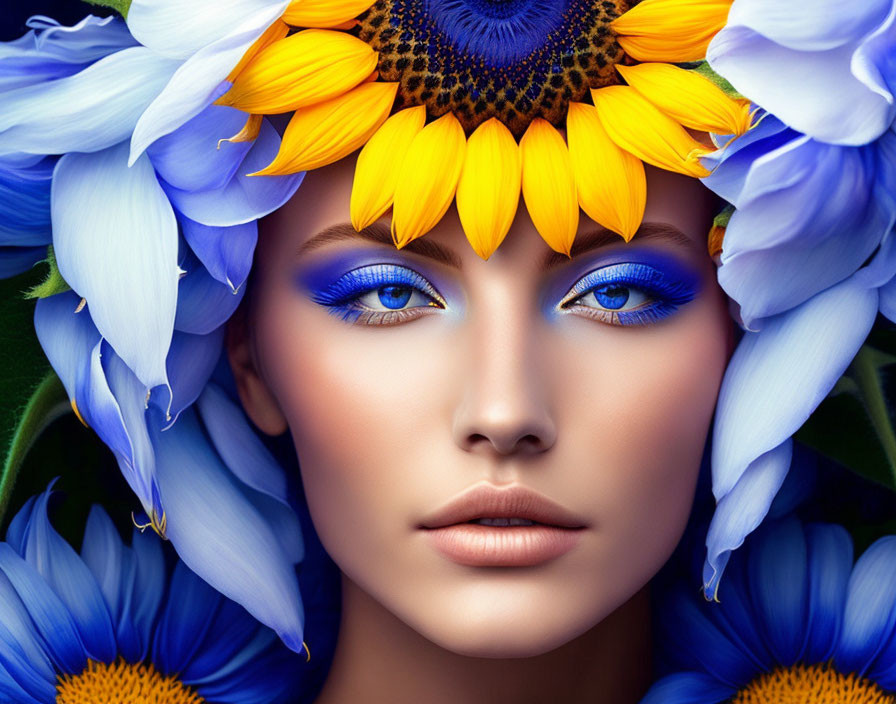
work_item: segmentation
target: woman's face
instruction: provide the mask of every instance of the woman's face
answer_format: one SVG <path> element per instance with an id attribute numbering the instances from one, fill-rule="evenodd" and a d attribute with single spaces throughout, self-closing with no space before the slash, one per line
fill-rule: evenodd
<path id="1" fill-rule="evenodd" d="M 347 160 L 310 174 L 292 201 L 263 223 L 249 315 L 250 345 L 231 355 L 246 410 L 265 433 L 292 432 L 312 520 L 326 549 L 349 581 L 426 638 L 458 654 L 515 658 L 546 652 L 586 632 L 638 592 L 669 557 L 686 524 L 701 457 L 729 349 L 730 320 L 705 243 L 711 217 L 709 196 L 695 180 L 650 170 L 645 226 L 628 245 L 583 216 L 571 258 L 553 253 L 538 236 L 522 205 L 508 237 L 489 261 L 482 261 L 467 243 L 453 209 L 433 232 L 397 252 L 385 220 L 359 236 L 347 225 L 353 163 Z"/>

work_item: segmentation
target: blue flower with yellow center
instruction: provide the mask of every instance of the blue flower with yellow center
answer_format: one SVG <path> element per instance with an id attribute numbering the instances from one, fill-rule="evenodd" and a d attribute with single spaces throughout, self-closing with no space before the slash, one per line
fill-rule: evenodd
<path id="1" fill-rule="evenodd" d="M 656 682 L 640 704 L 749 704 L 793 702 L 820 704 L 893 704 L 896 696 L 896 535 L 877 540 L 853 564 L 853 544 L 845 528 L 829 524 L 803 524 L 792 518 L 764 527 L 732 558 L 715 603 L 700 599 L 692 589 L 671 590 L 662 603 L 664 657 L 673 673 Z"/>
<path id="2" fill-rule="evenodd" d="M 256 622 L 242 607 L 217 593 L 179 561 L 167 570 L 161 542 L 155 534 L 135 531 L 131 547 L 126 546 L 106 513 L 96 506 L 89 516 L 80 556 L 54 529 L 46 516 L 50 490 L 28 502 L 12 521 L 4 543 L 0 543 L 0 701 L 27 704 L 80 704 L 99 702 L 110 704 L 199 704 L 208 703 L 271 704 L 284 701 L 298 686 L 304 658 L 286 649 L 273 631 Z"/>

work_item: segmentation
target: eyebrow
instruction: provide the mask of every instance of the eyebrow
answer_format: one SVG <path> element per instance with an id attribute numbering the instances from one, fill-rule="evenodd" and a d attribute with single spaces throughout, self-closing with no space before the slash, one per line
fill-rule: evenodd
<path id="1" fill-rule="evenodd" d="M 569 261 L 584 254 L 611 244 L 618 244 L 621 240 L 620 235 L 605 228 L 600 228 L 578 236 L 575 240 L 571 249 L 570 256 L 557 252 L 551 252 L 546 255 L 542 263 L 542 269 L 549 269 Z M 695 250 L 697 246 L 694 241 L 677 228 L 669 223 L 655 222 L 650 222 L 642 224 L 632 241 L 636 243 L 653 240 L 666 241 L 686 249 Z"/>
<path id="2" fill-rule="evenodd" d="M 298 256 L 302 255 L 330 244 L 360 237 L 378 244 L 388 245 L 394 249 L 394 244 L 390 228 L 383 221 L 378 221 L 357 232 L 350 223 L 343 223 L 330 226 L 319 232 L 301 245 L 298 250 Z M 402 249 L 455 268 L 461 268 L 461 259 L 452 251 L 434 242 L 424 238 L 418 238 L 405 245 Z"/>

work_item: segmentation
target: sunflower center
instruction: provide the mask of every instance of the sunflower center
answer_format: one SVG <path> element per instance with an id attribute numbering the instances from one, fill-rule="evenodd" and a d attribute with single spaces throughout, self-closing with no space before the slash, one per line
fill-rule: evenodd
<path id="1" fill-rule="evenodd" d="M 802 704 L 808 701 L 817 704 L 896 704 L 896 696 L 887 693 L 872 682 L 854 674 L 844 675 L 827 665 L 796 665 L 788 668 L 779 668 L 755 679 L 731 700 L 732 704 L 764 704 L 771 702 L 778 704 Z"/>
<path id="2" fill-rule="evenodd" d="M 151 664 L 130 664 L 120 660 L 114 664 L 106 664 L 90 661 L 87 667 L 81 674 L 60 676 L 57 688 L 56 704 L 157 704 L 204 704 L 205 700 L 175 677 L 162 676 Z"/>
<path id="3" fill-rule="evenodd" d="M 359 36 L 379 53 L 379 70 L 382 80 L 399 82 L 397 107 L 424 105 L 433 118 L 452 111 L 468 132 L 491 117 L 498 117 L 514 134 L 521 135 L 533 118 L 542 117 L 557 125 L 565 116 L 569 102 L 583 100 L 590 89 L 619 82 L 614 67 L 625 56 L 608 24 L 634 4 L 634 0 L 395 0 L 378 0 L 360 20 Z"/>

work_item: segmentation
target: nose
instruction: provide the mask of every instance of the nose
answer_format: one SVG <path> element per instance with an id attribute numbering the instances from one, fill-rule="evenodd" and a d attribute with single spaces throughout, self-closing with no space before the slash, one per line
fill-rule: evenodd
<path id="1" fill-rule="evenodd" d="M 494 312 L 480 314 L 471 326 L 468 339 L 466 372 L 454 420 L 453 431 L 455 442 L 467 452 L 492 452 L 501 455 L 532 455 L 548 451 L 556 442 L 557 430 L 554 418 L 548 404 L 547 381 L 542 371 L 540 360 L 543 356 L 530 314 L 531 309 L 509 301 L 503 305 L 492 295 L 489 308 Z"/>

